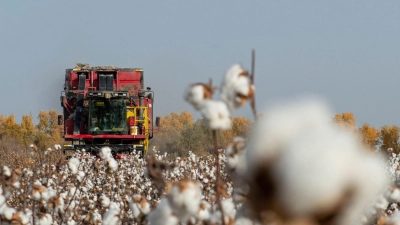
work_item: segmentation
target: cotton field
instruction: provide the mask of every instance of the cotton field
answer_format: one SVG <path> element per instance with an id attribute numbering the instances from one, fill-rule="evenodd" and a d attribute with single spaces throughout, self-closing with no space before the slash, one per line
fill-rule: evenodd
<path id="1" fill-rule="evenodd" d="M 400 175 L 400 156 L 393 153 L 388 160 L 375 153 L 364 150 L 354 137 L 326 120 L 328 112 L 323 105 L 314 102 L 303 102 L 270 109 L 268 117 L 260 120 L 249 140 L 238 137 L 224 150 L 220 148 L 218 162 L 214 156 L 198 157 L 189 151 L 187 157 L 171 159 L 165 154 L 157 153 L 143 157 L 136 155 L 130 155 L 117 160 L 113 158 L 109 148 L 105 147 L 97 157 L 79 151 L 71 159 L 48 164 L 45 157 L 43 163 L 34 168 L 15 169 L 5 166 L 1 168 L 0 211 L 1 224 L 379 224 L 400 224 L 400 214 L 398 206 L 400 199 L 400 185 L 396 182 Z M 59 149 L 50 149 L 45 152 L 45 156 L 56 154 Z"/>
<path id="2" fill-rule="evenodd" d="M 400 225 L 400 156 L 392 153 L 388 159 L 382 154 L 365 149 L 358 137 L 352 132 L 333 124 L 329 106 L 319 99 L 304 99 L 278 104 L 268 108 L 263 116 L 256 116 L 253 74 L 249 74 L 241 65 L 234 65 L 227 72 L 219 89 L 221 93 L 219 100 L 211 99 L 215 90 L 210 79 L 209 84 L 197 83 L 188 86 L 184 95 L 185 100 L 201 113 L 212 132 L 215 149 L 212 155 L 199 157 L 188 150 L 187 157 L 172 158 L 166 154 L 156 151 L 144 156 L 132 154 L 114 158 L 109 147 L 103 147 L 98 156 L 87 154 L 84 150 L 76 152 L 71 158 L 54 160 L 54 155 L 61 155 L 59 146 L 42 152 L 32 145 L 32 166 L 28 168 L 11 168 L 5 164 L 1 166 L 0 211 L 0 224 L 38 224 L 42 225 L 57 224 L 161 224 L 217 224 L 317 225 L 345 225 L 349 224 L 372 225 Z M 219 130 L 230 129 L 230 114 L 249 101 L 256 118 L 250 138 L 236 137 L 230 145 L 223 149 L 218 148 L 216 134 Z"/>
<path id="3" fill-rule="evenodd" d="M 80 152 L 66 162 L 55 165 L 44 164 L 36 170 L 26 169 L 22 171 L 15 171 L 6 166 L 1 169 L 2 184 L 0 202 L 1 224 L 63 224 L 133 224 L 137 223 L 162 224 L 176 224 L 180 221 L 186 223 L 196 223 L 200 221 L 218 221 L 220 217 L 220 212 L 216 210 L 214 189 L 216 176 L 213 157 L 197 157 L 189 152 L 189 157 L 171 161 L 166 159 L 166 155 L 156 154 L 152 157 L 154 167 L 148 167 L 145 160 L 134 154 L 117 161 L 107 156 L 108 148 L 103 148 L 104 158 L 99 158 Z M 223 173 L 224 185 L 220 187 L 224 192 L 227 221 L 234 219 L 235 213 L 234 204 L 231 200 L 233 190 L 232 183 L 228 181 L 227 175 Z M 160 180 L 150 179 L 149 172 L 156 176 L 161 175 Z M 221 154 L 220 163 L 224 165 L 225 157 Z M 160 168 L 166 169 L 161 172 Z"/>

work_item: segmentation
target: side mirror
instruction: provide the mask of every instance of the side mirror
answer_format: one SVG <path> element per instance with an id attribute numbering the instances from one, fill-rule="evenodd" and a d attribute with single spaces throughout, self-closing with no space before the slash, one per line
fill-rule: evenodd
<path id="1" fill-rule="evenodd" d="M 160 127 L 161 123 L 160 125 L 161 119 L 160 117 L 156 117 L 156 127 Z"/>
<path id="2" fill-rule="evenodd" d="M 58 125 L 63 125 L 63 115 L 58 115 Z"/>

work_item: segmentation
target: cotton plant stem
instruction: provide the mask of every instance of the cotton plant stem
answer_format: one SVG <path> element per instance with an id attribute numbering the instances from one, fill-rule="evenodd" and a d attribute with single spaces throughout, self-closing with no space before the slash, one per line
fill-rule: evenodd
<path id="1" fill-rule="evenodd" d="M 250 80 L 251 78 L 251 84 L 254 85 L 255 63 L 255 51 L 253 48 L 252 52 L 251 67 L 251 75 Z M 255 93 L 253 93 L 253 95 L 250 101 L 250 103 L 254 117 L 255 121 L 257 119 L 257 115 L 255 99 Z"/>
<path id="2" fill-rule="evenodd" d="M 252 111 L 254 116 L 254 120 L 257 120 L 257 113 L 256 109 L 255 96 L 252 97 L 254 98 L 252 98 L 250 103 L 251 105 Z"/>
<path id="3" fill-rule="evenodd" d="M 215 187 L 216 195 L 216 199 L 219 209 L 220 207 L 221 213 L 221 217 L 222 225 L 225 225 L 224 214 L 224 212 L 222 206 L 219 190 L 220 178 L 220 174 L 219 155 L 217 138 L 217 132 L 216 130 L 212 130 L 212 133 L 214 145 L 214 149 L 216 156 L 216 163 L 215 161 L 216 169 L 216 183 Z"/>

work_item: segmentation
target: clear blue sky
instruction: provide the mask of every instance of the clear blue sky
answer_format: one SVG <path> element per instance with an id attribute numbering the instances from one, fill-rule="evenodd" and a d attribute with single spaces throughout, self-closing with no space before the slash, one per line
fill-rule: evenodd
<path id="1" fill-rule="evenodd" d="M 366 122 L 378 127 L 387 124 L 400 125 L 400 13 L 400 1 L 254 1 L 128 1 L 0 1 L 0 69 L 1 73 L 0 90 L 0 114 L 6 115 L 14 113 L 19 121 L 22 114 L 32 112 L 35 117 L 39 110 L 57 109 L 61 113 L 59 98 L 63 85 L 65 69 L 74 67 L 76 62 L 88 63 L 92 65 L 114 65 L 120 67 L 142 67 L 145 71 L 145 83 L 155 91 L 155 114 L 163 116 L 172 112 L 187 110 L 199 116 L 182 98 L 183 91 L 187 84 L 200 81 L 206 82 L 211 76 L 218 85 L 224 73 L 232 63 L 242 63 L 246 68 L 250 68 L 250 51 L 254 48 L 257 54 L 256 68 L 257 101 L 259 109 L 265 108 L 274 102 L 305 94 L 312 94 L 321 96 L 329 101 L 336 113 L 349 111 L 354 113 L 359 126 Z M 250 109 L 242 109 L 235 114 L 251 117 Z"/>

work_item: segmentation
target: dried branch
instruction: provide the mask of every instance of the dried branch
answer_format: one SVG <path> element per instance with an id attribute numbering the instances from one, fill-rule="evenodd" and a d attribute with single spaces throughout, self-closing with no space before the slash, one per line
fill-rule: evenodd
<path id="1" fill-rule="evenodd" d="M 255 51 L 253 48 L 252 52 L 251 67 L 251 72 L 250 79 L 252 87 L 253 87 L 254 83 L 255 69 Z M 255 121 L 257 118 L 256 104 L 255 99 L 255 94 L 254 92 L 251 98 L 250 102 L 254 117 Z M 253 91 L 255 91 L 254 89 Z"/>

